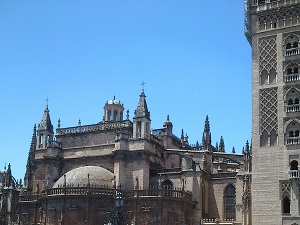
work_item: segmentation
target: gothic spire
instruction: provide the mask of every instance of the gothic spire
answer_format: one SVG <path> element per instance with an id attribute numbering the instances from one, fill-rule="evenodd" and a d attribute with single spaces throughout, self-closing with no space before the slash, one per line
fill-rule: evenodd
<path id="1" fill-rule="evenodd" d="M 25 175 L 24 180 L 25 187 L 28 188 L 30 184 L 29 184 L 32 177 L 32 171 L 33 163 L 35 156 L 36 145 L 37 139 L 36 132 L 37 134 L 36 128 L 36 124 L 34 124 L 34 126 L 32 138 L 29 151 L 28 156 L 27 162 Z"/>
<path id="2" fill-rule="evenodd" d="M 10 187 L 12 183 L 12 174 L 11 169 L 11 165 L 9 162 L 6 176 L 6 180 L 5 183 L 6 187 Z"/>
<path id="3" fill-rule="evenodd" d="M 53 127 L 51 121 L 49 112 L 50 112 L 48 108 L 48 105 L 47 105 L 44 111 L 44 113 L 40 123 L 39 122 L 38 129 L 41 130 L 47 130 L 53 132 Z"/>
<path id="4" fill-rule="evenodd" d="M 181 133 L 181 139 L 183 143 L 184 137 L 184 130 L 182 128 Z"/>
<path id="5" fill-rule="evenodd" d="M 245 153 L 250 153 L 250 148 L 248 140 L 246 142 Z"/>
<path id="6" fill-rule="evenodd" d="M 150 120 L 150 111 L 149 113 L 146 100 L 146 96 L 143 89 L 142 92 L 140 95 L 140 97 L 137 108 L 135 111 L 135 115 L 134 117 L 136 118 L 145 117 Z"/>
<path id="7" fill-rule="evenodd" d="M 225 152 L 225 145 L 223 137 L 221 136 L 220 140 L 219 149 L 220 152 Z"/>
<path id="8" fill-rule="evenodd" d="M 204 148 L 204 150 L 211 150 L 211 136 L 210 127 L 208 115 L 207 114 L 205 122 L 203 135 L 202 139 L 202 143 Z"/>

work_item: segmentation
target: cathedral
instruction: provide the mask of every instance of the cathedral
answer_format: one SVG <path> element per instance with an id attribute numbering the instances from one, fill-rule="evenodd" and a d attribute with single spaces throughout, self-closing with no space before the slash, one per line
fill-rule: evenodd
<path id="1" fill-rule="evenodd" d="M 8 198 L 12 195 L 7 194 L 6 189 L 12 189 L 14 195 L 9 202 L 2 201 L 2 209 L 10 212 L 2 215 L 2 224 L 17 224 L 78 225 L 87 224 L 91 225 L 106 224 L 176 224 L 181 225 L 208 224 L 241 224 L 246 221 L 250 222 L 251 206 L 250 196 L 251 190 L 251 145 L 247 142 L 242 154 L 236 154 L 234 148 L 231 153 L 226 153 L 223 137 L 217 146 L 212 146 L 209 118 L 205 118 L 202 143 L 190 144 L 184 132 L 178 138 L 173 132 L 173 125 L 168 115 L 161 128 L 151 129 L 151 117 L 147 105 L 145 93 L 143 89 L 139 96 L 132 121 L 129 117 L 129 112 L 124 112 L 124 107 L 122 103 L 114 98 L 105 103 L 103 120 L 94 124 L 84 125 L 79 121 L 77 125 L 72 127 L 61 127 L 59 120 L 55 132 L 50 117 L 50 111 L 47 105 L 38 126 L 34 126 L 24 181 L 24 185 L 10 178 L 4 181 L 1 195 L 2 199 Z M 3 172 L 11 177 L 11 167 Z"/>
<path id="2" fill-rule="evenodd" d="M 38 126 L 34 126 L 27 162 L 24 183 L 13 178 L 11 165 L 0 172 L 0 225 L 14 224 L 73 225 L 119 224 L 143 225 L 148 224 L 171 225 L 300 225 L 300 174 L 299 170 L 300 156 L 300 71 L 300 30 L 299 26 L 300 0 L 245 0 L 245 35 L 252 48 L 252 140 L 246 142 L 241 154 L 236 154 L 234 147 L 230 152 L 226 152 L 223 136 L 218 145 L 212 145 L 209 117 L 205 118 L 202 143 L 189 143 L 188 136 L 182 131 L 181 135 L 174 134 L 171 119 L 167 116 L 161 128 L 151 129 L 151 118 L 144 89 L 137 98 L 137 105 L 132 119 L 124 109 L 123 104 L 115 97 L 104 104 L 103 118 L 93 124 L 82 125 L 80 121 L 72 127 L 61 127 L 59 120 L 55 130 L 50 118 L 50 111 L 47 104 Z"/>

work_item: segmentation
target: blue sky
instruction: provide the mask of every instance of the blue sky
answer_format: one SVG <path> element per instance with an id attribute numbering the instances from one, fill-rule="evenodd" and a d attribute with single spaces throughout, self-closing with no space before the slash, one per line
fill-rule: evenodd
<path id="1" fill-rule="evenodd" d="M 226 152 L 231 152 L 233 145 L 239 153 L 247 140 L 251 138 L 251 48 L 243 33 L 243 0 L 204 1 L 194 0 L 187 1 L 169 0 L 133 1 L 72 0 L 18 1 L 0 1 L 0 144 L 0 170 L 7 163 L 11 163 L 14 176 L 19 179 L 24 177 L 27 158 L 34 124 L 40 122 L 46 105 L 45 98 L 49 98 L 50 114 L 55 130 L 60 117 L 62 127 L 76 126 L 80 118 L 83 125 L 92 124 L 102 121 L 104 104 L 114 96 L 124 104 L 125 109 L 129 109 L 131 120 L 138 101 L 142 82 L 146 82 L 145 89 L 148 106 L 151 113 L 151 125 L 152 129 L 161 128 L 169 113 L 174 132 L 179 137 L 182 129 L 188 134 L 190 143 L 201 142 L 205 116 L 209 114 L 213 145 L 224 136 Z"/>

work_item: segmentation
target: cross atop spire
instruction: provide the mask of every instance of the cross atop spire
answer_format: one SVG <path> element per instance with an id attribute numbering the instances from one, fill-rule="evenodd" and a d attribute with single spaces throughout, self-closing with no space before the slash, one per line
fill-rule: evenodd
<path id="1" fill-rule="evenodd" d="M 140 84 L 142 87 L 142 91 L 144 91 L 144 87 L 146 83 L 144 81 Z"/>
<path id="2" fill-rule="evenodd" d="M 46 106 L 48 109 L 48 104 L 50 99 L 47 97 L 45 101 L 47 102 Z"/>

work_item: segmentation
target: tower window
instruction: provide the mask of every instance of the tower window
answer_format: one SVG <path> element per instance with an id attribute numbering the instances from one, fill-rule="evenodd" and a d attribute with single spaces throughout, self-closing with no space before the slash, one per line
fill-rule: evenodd
<path id="1" fill-rule="evenodd" d="M 114 110 L 114 120 L 113 118 L 114 121 L 118 121 L 118 111 L 116 110 Z"/>
<path id="2" fill-rule="evenodd" d="M 290 170 L 298 170 L 298 162 L 296 160 L 292 160 L 294 161 L 291 161 L 290 166 Z"/>
<path id="3" fill-rule="evenodd" d="M 112 120 L 111 114 L 111 110 L 108 111 L 108 116 L 107 120 L 110 121 Z"/>
<path id="4" fill-rule="evenodd" d="M 290 200 L 287 196 L 283 198 L 282 203 L 283 210 L 283 214 L 290 214 Z"/>

